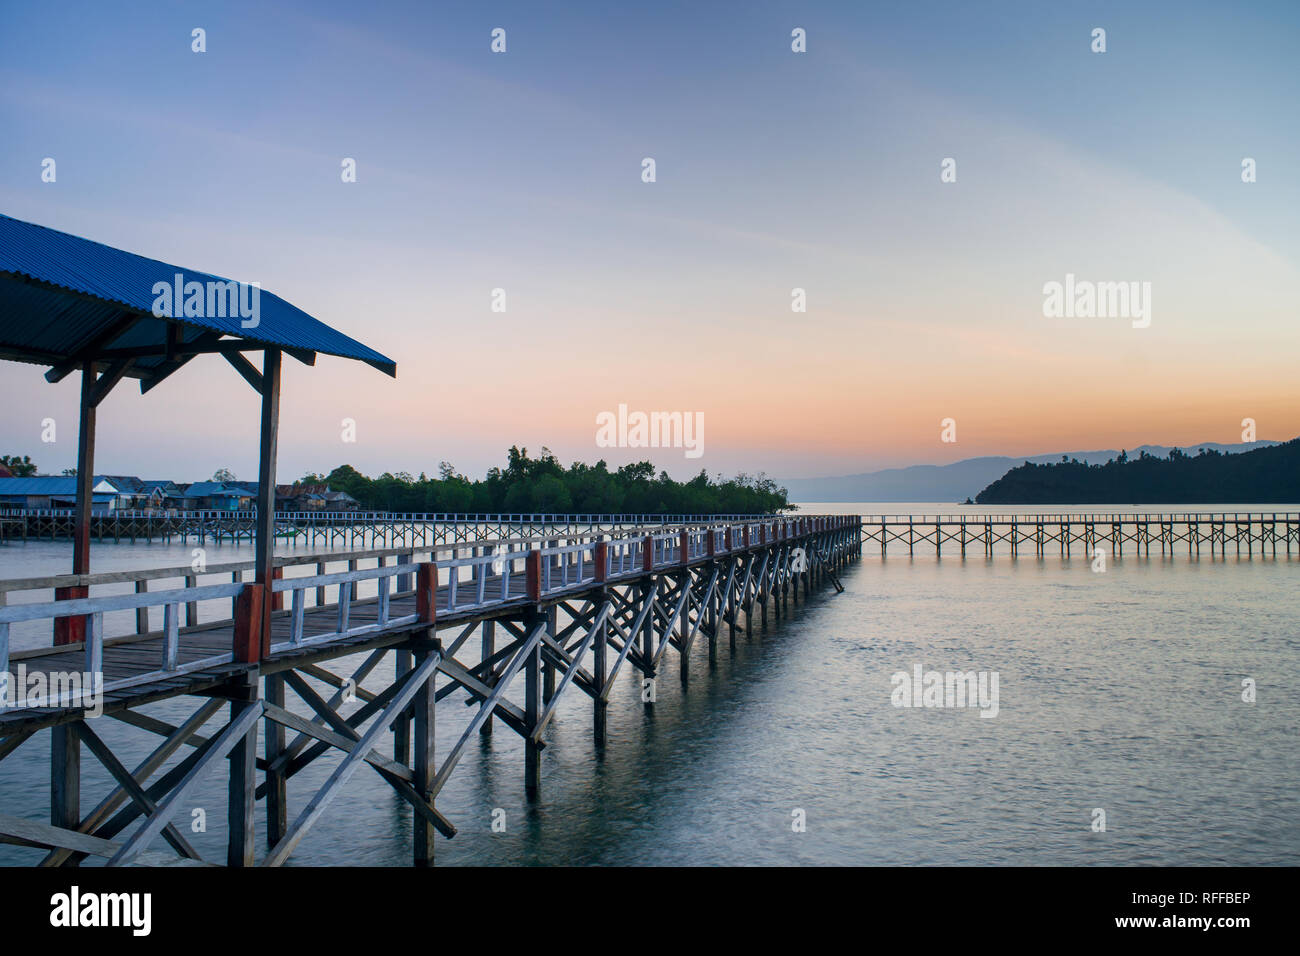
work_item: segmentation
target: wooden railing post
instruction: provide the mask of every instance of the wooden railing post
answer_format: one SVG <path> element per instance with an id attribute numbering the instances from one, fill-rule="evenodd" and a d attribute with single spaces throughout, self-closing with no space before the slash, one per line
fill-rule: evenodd
<path id="1" fill-rule="evenodd" d="M 648 535 L 644 538 L 643 547 L 643 570 L 648 572 L 653 570 L 654 562 L 654 539 L 652 535 Z"/>
<path id="2" fill-rule="evenodd" d="M 84 615 L 55 617 L 53 624 L 53 640 L 55 645 L 78 643 L 84 641 L 86 628 Z M 82 585 L 55 588 L 55 601 L 89 598 L 89 587 Z"/>
<path id="3" fill-rule="evenodd" d="M 595 582 L 602 583 L 606 581 L 608 560 L 608 542 L 601 540 L 596 543 L 594 551 L 595 571 Z"/>
<path id="4" fill-rule="evenodd" d="M 269 633 L 262 633 L 264 618 L 262 611 L 266 587 L 258 582 L 245 583 L 236 600 L 236 613 L 234 623 L 233 654 L 235 661 L 241 663 L 258 663 L 269 651 Z"/>
<path id="5" fill-rule="evenodd" d="M 529 599 L 534 602 L 539 602 L 541 595 L 541 562 L 542 556 L 539 548 L 528 551 L 525 562 L 526 582 L 526 592 Z"/>
<path id="6" fill-rule="evenodd" d="M 425 562 L 421 562 L 417 565 L 415 589 L 416 593 L 417 616 L 419 621 L 433 626 L 436 621 L 436 601 L 438 580 L 437 565 L 433 560 Z"/>
<path id="7" fill-rule="evenodd" d="M 689 531 L 684 529 L 680 534 L 681 564 L 684 566 L 688 565 L 690 560 L 690 536 Z"/>
<path id="8" fill-rule="evenodd" d="M 271 611 L 283 610 L 284 604 L 284 592 L 271 592 L 268 586 L 268 591 L 271 595 Z M 271 570 L 271 581 L 283 579 L 284 570 L 282 566 L 273 566 Z"/>

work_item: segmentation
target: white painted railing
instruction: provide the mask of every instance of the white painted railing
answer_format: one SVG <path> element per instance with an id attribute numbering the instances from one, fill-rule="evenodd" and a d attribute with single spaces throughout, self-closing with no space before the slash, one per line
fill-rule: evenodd
<path id="1" fill-rule="evenodd" d="M 272 593 L 290 592 L 290 639 L 270 645 L 272 652 L 289 648 L 325 643 L 343 638 L 350 638 L 414 623 L 418 618 L 413 614 L 391 617 L 389 612 L 393 586 L 399 576 L 411 575 L 413 568 L 409 563 L 350 571 L 272 580 Z M 337 588 L 336 630 L 307 637 L 304 632 L 307 590 Z M 374 581 L 377 586 L 377 618 L 375 623 L 355 626 L 350 622 L 356 586 L 363 581 Z"/>
<path id="2" fill-rule="evenodd" d="M 530 549 L 506 544 L 487 554 L 442 560 L 437 563 L 438 570 L 447 574 L 447 611 L 462 611 L 520 596 L 511 592 L 512 581 L 518 586 L 524 579 L 524 562 Z"/>
<path id="3" fill-rule="evenodd" d="M 542 595 L 595 581 L 597 576 L 595 555 L 598 541 L 593 540 L 575 544 L 563 545 L 544 545 L 540 550 L 540 587 Z"/>
<path id="4" fill-rule="evenodd" d="M 70 617 L 84 617 L 86 622 L 83 650 L 83 674 L 99 680 L 99 688 L 85 689 L 73 700 L 66 700 L 63 694 L 55 703 L 33 704 L 29 698 L 23 706 L 78 706 L 82 698 L 97 693 L 106 692 L 232 661 L 233 652 L 209 656 L 183 664 L 179 663 L 179 626 L 181 606 L 192 601 L 234 598 L 246 585 L 230 583 L 146 593 L 111 595 L 51 602 L 0 607 L 0 681 L 6 682 L 10 668 L 9 631 L 12 623 Z M 158 669 L 108 681 L 104 679 L 103 668 L 104 640 L 103 617 L 106 612 L 160 606 L 164 608 L 164 627 Z M 9 695 L 6 687 L 5 704 L 9 704 Z"/>

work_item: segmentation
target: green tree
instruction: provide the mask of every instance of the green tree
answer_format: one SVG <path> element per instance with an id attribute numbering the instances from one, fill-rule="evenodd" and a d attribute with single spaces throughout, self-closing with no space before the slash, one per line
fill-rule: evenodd
<path id="1" fill-rule="evenodd" d="M 29 456 L 18 456 L 0 455 L 0 464 L 7 468 L 14 477 L 30 477 L 37 475 L 37 465 L 31 461 Z"/>

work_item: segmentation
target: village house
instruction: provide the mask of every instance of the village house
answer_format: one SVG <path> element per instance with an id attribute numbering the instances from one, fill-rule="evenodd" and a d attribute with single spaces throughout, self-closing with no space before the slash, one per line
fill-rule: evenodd
<path id="1" fill-rule="evenodd" d="M 37 510 L 73 508 L 76 501 L 76 478 L 72 476 L 34 476 L 30 477 L 0 477 L 0 508 L 16 510 Z M 92 512 L 101 514 L 129 507 L 134 498 L 132 492 L 123 492 L 107 476 L 96 476 L 92 483 Z"/>
<path id="2" fill-rule="evenodd" d="M 99 514 L 118 511 L 136 511 L 150 513 L 174 513 L 178 511 L 244 511 L 254 509 L 258 487 L 258 482 L 226 481 L 202 481 L 184 485 L 166 479 L 142 480 L 136 476 L 95 476 L 92 488 L 93 512 Z M 0 510 L 34 510 L 73 508 L 76 500 L 76 477 L 70 476 L 14 477 L 0 474 Z M 295 483 L 276 486 L 276 510 L 283 512 L 312 511 L 354 511 L 360 504 L 347 493 L 331 490 L 328 485 Z"/>

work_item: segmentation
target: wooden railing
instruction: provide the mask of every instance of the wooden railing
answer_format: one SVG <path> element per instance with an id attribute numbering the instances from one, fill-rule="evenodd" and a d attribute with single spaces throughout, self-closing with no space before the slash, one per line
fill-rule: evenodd
<path id="1" fill-rule="evenodd" d="M 82 643 L 84 674 L 99 679 L 99 687 L 83 689 L 77 700 L 34 704 L 28 701 L 27 706 L 76 706 L 82 697 L 156 680 L 174 674 L 197 670 L 233 661 L 233 652 L 219 654 L 183 664 L 179 664 L 179 615 L 181 605 L 194 601 L 237 597 L 247 584 L 224 584 L 185 588 L 153 593 L 112 595 L 0 607 L 0 681 L 7 682 L 10 665 L 10 648 L 9 633 L 11 624 L 25 621 L 81 617 L 85 619 L 85 639 Z M 108 682 L 103 682 L 104 614 L 111 611 L 153 607 L 163 607 L 164 628 L 158 668 Z M 7 689 L 1 700 L 8 702 Z"/>
<path id="2" fill-rule="evenodd" d="M 738 521 L 755 516 L 749 515 L 622 514 L 500 513 L 423 513 L 349 510 L 345 511 L 286 511 L 276 510 L 276 519 L 287 522 L 320 520 L 324 521 L 405 522 L 448 524 L 539 524 L 570 525 L 619 524 L 640 526 Z M 249 509 L 236 510 L 210 509 L 178 510 L 156 509 L 115 509 L 109 512 L 96 512 L 96 518 L 107 514 L 125 518 L 155 518 L 188 519 L 198 521 L 220 519 L 255 520 L 257 511 Z M 22 509 L 0 509 L 0 516 L 74 517 L 76 512 L 71 508 Z"/>
<path id="3" fill-rule="evenodd" d="M 87 674 L 102 673 L 106 613 L 136 611 L 136 637 L 162 636 L 158 668 L 106 684 L 105 691 L 246 658 L 239 656 L 241 622 L 247 636 L 251 615 L 263 613 L 247 600 L 253 591 L 271 596 L 272 612 L 284 611 L 284 595 L 289 594 L 289 639 L 270 646 L 268 637 L 256 636 L 269 651 L 322 643 L 436 620 L 438 585 L 445 585 L 445 612 L 461 612 L 513 600 L 539 600 L 571 589 L 684 564 L 833 528 L 858 527 L 857 516 L 770 519 L 627 535 L 591 534 L 315 555 L 277 559 L 269 589 L 240 578 L 253 564 L 240 562 L 199 569 L 191 566 L 83 575 L 62 575 L 0 582 L 0 675 L 9 671 L 11 624 L 81 617 L 86 623 L 82 650 Z M 181 632 L 234 623 L 236 635 L 233 651 L 181 664 L 178 656 Z M 7 605 L 8 594 L 132 584 L 136 593 L 105 594 Z M 322 607 L 333 595 L 338 613 L 334 629 L 307 637 L 304 630 L 307 607 Z M 362 585 L 374 584 L 377 615 L 373 623 L 354 625 L 351 615 Z M 197 609 L 203 602 L 228 601 L 231 607 L 230 619 L 199 625 Z M 417 595 L 417 613 L 392 617 L 389 612 L 394 595 Z M 182 578 L 184 587 L 149 592 L 148 581 Z M 162 632 L 150 631 L 149 610 L 162 608 Z M 315 564 L 315 575 L 284 576 L 284 569 Z M 231 574 L 230 582 L 200 584 L 199 577 Z M 329 571 L 328 564 L 347 563 L 347 571 Z M 359 568 L 361 560 L 375 560 L 375 567 Z M 523 575 L 523 588 L 511 587 Z M 40 651 L 18 653 L 20 658 Z"/>

